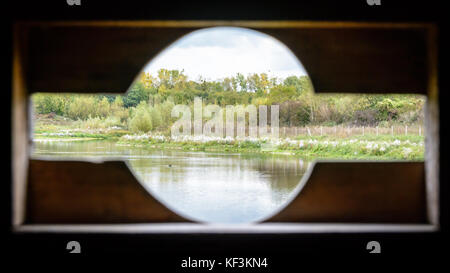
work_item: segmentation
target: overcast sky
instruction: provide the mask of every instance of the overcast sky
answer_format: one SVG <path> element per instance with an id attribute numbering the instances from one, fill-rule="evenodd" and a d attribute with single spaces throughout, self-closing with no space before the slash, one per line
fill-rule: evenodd
<path id="1" fill-rule="evenodd" d="M 293 75 L 298 76 L 307 74 L 301 64 L 285 45 L 273 38 L 265 34 L 255 31 L 241 28 L 223 27 L 216 27 L 195 31 L 181 38 L 161 53 L 146 66 L 145 71 L 151 73 L 154 77 L 160 68 L 184 70 L 185 74 L 192 80 L 196 80 L 201 76 L 206 79 L 211 80 L 222 79 L 225 77 L 235 76 L 238 72 L 246 76 L 251 73 L 264 73 L 281 78 Z"/>

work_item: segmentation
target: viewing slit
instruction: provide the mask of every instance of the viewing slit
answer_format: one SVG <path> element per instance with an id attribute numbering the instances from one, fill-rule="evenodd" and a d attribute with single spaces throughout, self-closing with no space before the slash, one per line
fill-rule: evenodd
<path id="1" fill-rule="evenodd" d="M 317 159 L 382 160 L 424 161 L 424 97 L 417 95 L 316 95 L 309 77 L 300 62 L 286 46 L 266 34 L 243 28 L 216 27 L 192 32 L 179 40 L 155 57 L 140 73 L 125 95 L 89 95 L 36 93 L 33 97 L 34 129 L 32 158 L 92 160 L 126 160 L 135 175 L 148 191 L 166 206 L 183 217 L 201 222 L 234 223 L 261 221 L 288 203 L 292 198 L 311 162 Z"/>

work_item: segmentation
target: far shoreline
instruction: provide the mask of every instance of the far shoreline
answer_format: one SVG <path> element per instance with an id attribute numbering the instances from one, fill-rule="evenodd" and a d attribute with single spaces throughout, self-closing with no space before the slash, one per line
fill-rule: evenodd
<path id="1" fill-rule="evenodd" d="M 164 136 L 137 135 L 117 134 L 113 132 L 109 134 L 75 133 L 58 136 L 56 132 L 45 135 L 36 133 L 32 141 L 39 142 L 72 142 L 95 141 L 110 141 L 122 146 L 141 147 L 148 149 L 171 150 L 199 152 L 216 152 L 246 154 L 257 154 L 267 156 L 291 156 L 308 160 L 320 159 L 353 160 L 391 160 L 424 161 L 424 137 L 415 135 L 407 136 L 377 136 L 373 135 L 357 136 L 350 138 L 336 138 L 328 136 L 302 136 L 292 139 L 280 139 L 276 145 L 267 146 L 263 140 L 236 140 L 225 142 L 217 141 L 201 142 L 187 141 L 179 142 L 164 140 Z"/>

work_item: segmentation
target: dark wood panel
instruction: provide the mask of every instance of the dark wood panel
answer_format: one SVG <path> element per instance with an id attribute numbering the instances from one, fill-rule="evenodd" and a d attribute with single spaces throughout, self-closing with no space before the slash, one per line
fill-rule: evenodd
<path id="1" fill-rule="evenodd" d="M 267 222 L 350 222 L 373 223 L 426 223 L 426 202 L 424 168 L 424 164 L 419 162 L 317 162 L 309 177 L 305 177 L 302 183 L 306 182 L 301 190 L 290 204 L 277 214 L 267 220 Z"/>
<path id="2" fill-rule="evenodd" d="M 187 22 L 169 23 L 160 22 L 153 27 L 151 23 L 139 22 L 123 24 L 118 23 L 54 24 L 30 24 L 30 52 L 28 80 L 31 92 L 125 92 L 143 66 L 161 51 L 182 36 L 194 30 L 209 26 L 226 25 L 249 27 L 271 35 L 287 45 L 302 62 L 312 78 L 316 92 L 383 93 L 426 93 L 428 81 L 427 31 L 429 26 L 421 26 L 416 24 L 411 27 L 406 24 L 386 26 L 366 23 L 342 24 L 300 23 L 294 24 L 270 22 Z"/>
<path id="3" fill-rule="evenodd" d="M 408 28 L 332 28 L 319 28 L 297 29 L 293 28 L 283 29 L 261 29 L 266 33 L 275 37 L 287 45 L 303 64 L 310 76 L 317 92 L 382 93 L 426 93 L 428 80 L 427 63 L 426 33 L 424 29 Z"/>
<path id="4" fill-rule="evenodd" d="M 118 223 L 185 222 L 189 221 L 177 215 L 151 196 L 135 178 L 124 162 L 104 162 L 100 164 L 85 162 L 30 160 L 27 199 L 26 223 Z"/>
<path id="5" fill-rule="evenodd" d="M 192 29 L 184 28 L 100 27 L 82 27 L 33 27 L 30 32 L 30 48 L 29 83 L 31 92 L 65 92 L 88 93 L 102 92 L 109 93 L 124 93 L 147 62 L 178 38 Z"/>
<path id="6" fill-rule="evenodd" d="M 350 222 L 373 223 L 426 223 L 426 210 L 424 176 L 424 163 L 394 163 L 322 162 L 316 164 L 307 182 L 292 202 L 276 215 L 267 220 L 267 222 Z M 26 223 L 138 223 L 188 221 L 176 215 L 155 199 L 137 181 L 123 162 L 105 162 L 101 164 L 83 162 L 30 160 Z"/>

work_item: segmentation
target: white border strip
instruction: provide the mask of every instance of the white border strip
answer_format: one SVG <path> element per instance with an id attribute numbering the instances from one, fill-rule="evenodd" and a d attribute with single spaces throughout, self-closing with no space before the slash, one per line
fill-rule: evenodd
<path id="1" fill-rule="evenodd" d="M 429 224 L 356 224 L 326 223 L 322 224 L 312 223 L 270 223 L 248 224 L 207 224 L 185 223 L 157 223 L 153 224 L 48 224 L 29 224 L 13 227 L 14 233 L 99 233 L 150 234 L 190 234 L 194 233 L 207 234 L 284 234 L 294 233 L 296 234 L 303 233 L 384 233 L 407 232 L 433 232 L 438 231 L 437 226 Z"/>

